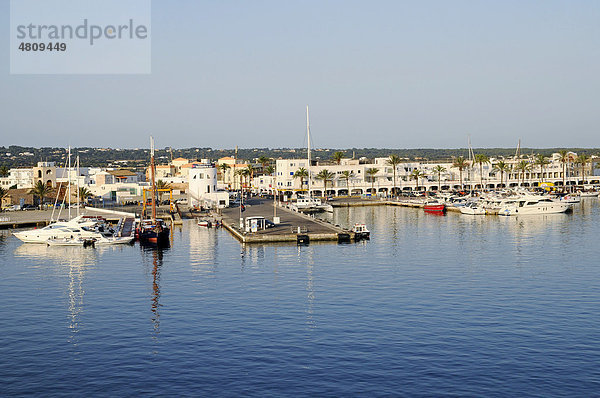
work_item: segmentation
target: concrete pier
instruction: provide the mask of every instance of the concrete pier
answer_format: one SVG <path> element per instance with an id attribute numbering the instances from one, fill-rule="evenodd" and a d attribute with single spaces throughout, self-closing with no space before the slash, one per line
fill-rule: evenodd
<path id="1" fill-rule="evenodd" d="M 24 211 L 4 212 L 0 213 L 0 229 L 12 229 L 32 227 L 43 227 L 49 224 L 52 214 L 52 210 L 30 210 Z M 120 218 L 135 217 L 135 214 L 116 210 L 100 209 L 96 209 L 92 207 L 87 207 L 80 210 L 80 214 L 88 216 L 96 216 L 103 217 L 111 222 L 117 222 Z M 68 211 L 63 210 L 61 214 L 61 219 L 66 219 L 68 216 Z M 75 209 L 71 209 L 71 216 L 75 217 L 77 213 Z M 56 211 L 54 217 L 59 216 Z"/>
<path id="2" fill-rule="evenodd" d="M 277 206 L 277 214 L 281 222 L 273 227 L 258 231 L 254 233 L 240 229 L 240 207 L 222 209 L 220 215 L 224 227 L 230 231 L 237 239 L 244 243 L 299 242 L 299 239 L 308 238 L 308 242 L 323 241 L 337 241 L 349 240 L 354 241 L 354 233 L 326 222 L 314 218 L 308 215 L 292 211 L 283 207 Z M 273 220 L 274 213 L 273 200 L 254 198 L 245 204 L 246 210 L 242 213 L 242 217 L 262 216 L 271 221 Z"/>

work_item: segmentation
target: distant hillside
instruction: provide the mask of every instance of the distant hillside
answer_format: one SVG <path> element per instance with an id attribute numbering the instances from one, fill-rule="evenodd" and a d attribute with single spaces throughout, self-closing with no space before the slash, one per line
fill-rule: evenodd
<path id="1" fill-rule="evenodd" d="M 323 161 L 331 159 L 334 152 L 341 151 L 345 153 L 346 157 L 365 157 L 371 159 L 377 157 L 386 157 L 392 154 L 396 154 L 402 158 L 434 160 L 449 159 L 455 156 L 468 156 L 467 148 L 445 149 L 393 149 L 371 148 L 329 149 L 318 149 L 313 149 L 312 158 Z M 125 167 L 134 168 L 147 166 L 149 158 L 149 149 L 128 149 L 94 148 L 72 148 L 73 163 L 76 155 L 80 156 L 81 167 L 93 166 L 100 167 Z M 26 167 L 35 165 L 39 161 L 50 161 L 62 165 L 66 162 L 67 155 L 65 148 L 51 148 L 47 147 L 39 148 L 15 146 L 0 147 L 0 166 L 13 167 Z M 190 159 L 202 159 L 206 158 L 214 160 L 226 156 L 234 156 L 235 149 L 221 150 L 216 150 L 209 148 L 196 148 L 174 149 L 165 148 L 156 151 L 157 163 L 166 163 L 172 158 L 182 157 Z M 306 158 L 306 148 L 250 148 L 238 150 L 238 159 L 247 160 L 254 160 L 260 156 L 264 156 L 275 159 L 280 158 Z M 579 154 L 600 155 L 600 148 L 522 148 L 521 154 L 541 153 L 548 156 L 561 149 L 567 149 Z M 474 153 L 482 153 L 491 157 L 506 156 L 511 156 L 515 154 L 515 148 L 474 148 Z"/>

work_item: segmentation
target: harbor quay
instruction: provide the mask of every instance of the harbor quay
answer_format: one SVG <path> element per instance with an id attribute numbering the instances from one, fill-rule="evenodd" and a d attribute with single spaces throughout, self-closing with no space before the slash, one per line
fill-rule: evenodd
<path id="1" fill-rule="evenodd" d="M 43 227 L 51 223 L 53 216 L 55 220 L 58 215 L 50 210 L 34 210 L 30 211 L 6 212 L 0 213 L 0 229 L 13 229 L 29 227 Z M 136 217 L 137 214 L 118 210 L 100 209 L 89 207 L 82 209 L 81 214 L 92 217 L 102 217 L 109 222 L 117 222 L 124 217 Z M 60 218 L 64 218 L 68 216 L 64 211 Z"/>
<path id="2" fill-rule="evenodd" d="M 241 212 L 241 216 L 244 220 L 244 226 L 240 226 L 240 207 L 233 207 L 222 209 L 219 213 L 214 215 L 221 218 L 223 226 L 242 243 L 259 243 L 282 242 L 305 243 L 319 241 L 351 241 L 355 240 L 355 234 L 349 230 L 343 228 L 312 217 L 303 213 L 295 212 L 281 206 L 277 206 L 275 211 L 272 199 L 253 198 L 244 204 L 245 211 Z M 264 229 L 257 227 L 253 233 L 251 228 L 246 228 L 246 220 L 255 217 L 263 217 L 269 221 L 279 217 L 279 223 L 273 224 Z"/>

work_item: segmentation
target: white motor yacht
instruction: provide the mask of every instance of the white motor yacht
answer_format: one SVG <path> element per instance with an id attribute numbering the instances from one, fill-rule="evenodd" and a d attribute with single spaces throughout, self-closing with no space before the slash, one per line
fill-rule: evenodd
<path id="1" fill-rule="evenodd" d="M 320 199 L 309 197 L 299 196 L 297 200 L 290 204 L 290 208 L 295 211 L 315 212 L 324 211 L 329 212 L 333 212 L 333 208 L 330 204 L 326 203 L 322 203 Z"/>
<path id="2" fill-rule="evenodd" d="M 506 200 L 499 209 L 498 214 L 506 216 L 539 214 L 549 214 L 564 213 L 570 210 L 572 206 L 570 203 L 555 201 L 547 197 L 539 196 L 528 196 L 517 199 Z"/>
<path id="3" fill-rule="evenodd" d="M 462 214 L 471 215 L 485 215 L 486 213 L 486 209 L 475 202 L 469 202 L 463 206 L 462 205 L 459 209 Z"/>
<path id="4" fill-rule="evenodd" d="M 45 227 L 12 233 L 14 236 L 26 243 L 46 243 L 50 239 L 69 239 L 80 238 L 84 239 L 95 238 L 101 238 L 105 236 L 100 231 L 96 231 L 95 228 L 98 224 L 98 220 L 87 218 L 83 216 L 79 216 L 69 221 L 58 221 L 50 224 Z"/>

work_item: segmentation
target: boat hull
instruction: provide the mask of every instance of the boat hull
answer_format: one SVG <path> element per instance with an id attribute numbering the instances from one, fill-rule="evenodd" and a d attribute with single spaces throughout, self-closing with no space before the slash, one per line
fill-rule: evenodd
<path id="1" fill-rule="evenodd" d="M 437 204 L 435 205 L 426 205 L 424 206 L 424 210 L 428 212 L 444 212 L 446 209 L 445 205 L 441 204 Z"/>

